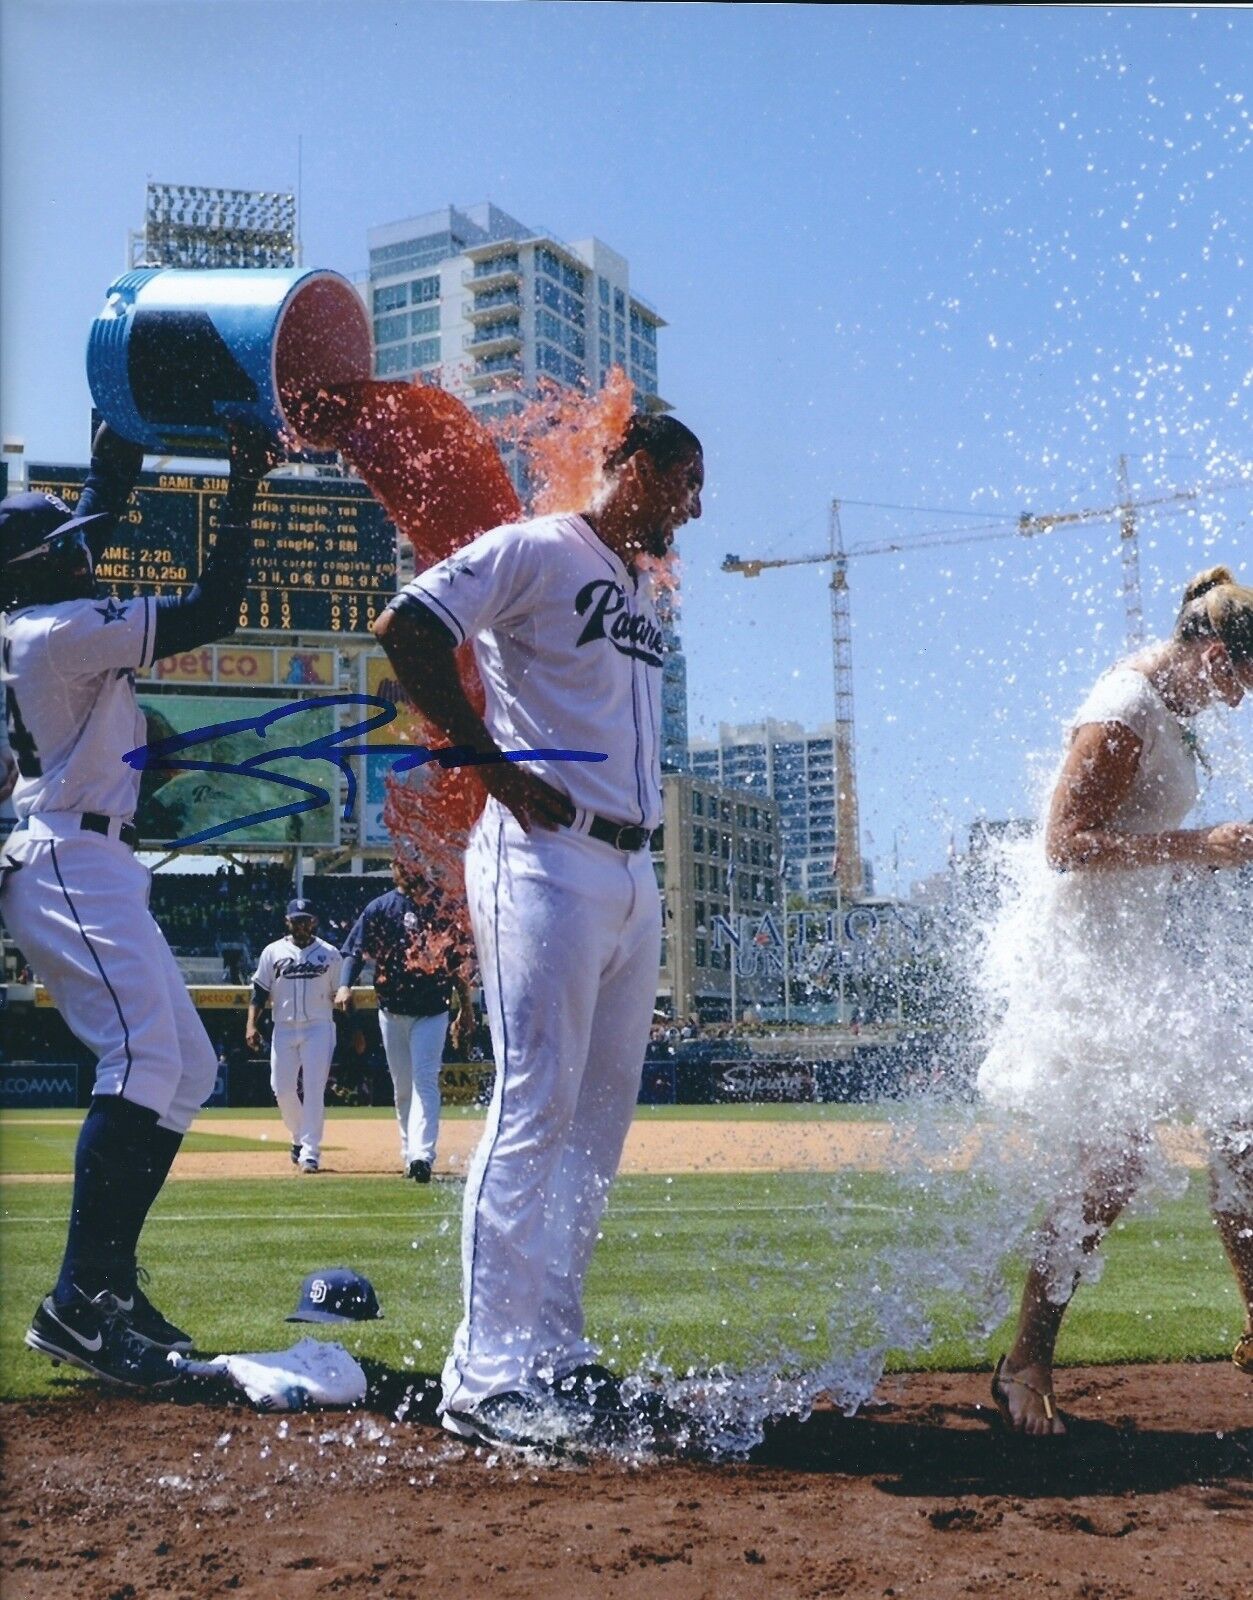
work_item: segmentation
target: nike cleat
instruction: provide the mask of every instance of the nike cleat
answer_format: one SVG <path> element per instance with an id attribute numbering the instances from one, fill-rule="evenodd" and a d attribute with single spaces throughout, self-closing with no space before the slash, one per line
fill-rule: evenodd
<path id="1" fill-rule="evenodd" d="M 584 1363 L 550 1382 L 547 1387 L 551 1393 L 560 1398 L 586 1407 L 595 1414 L 621 1414 L 624 1410 L 620 1379 L 600 1363 Z"/>
<path id="2" fill-rule="evenodd" d="M 582 1431 L 560 1407 L 545 1399 L 515 1391 L 489 1396 L 468 1411 L 445 1409 L 442 1416 L 443 1429 L 461 1439 L 513 1451 L 561 1454 L 578 1442 Z"/>
<path id="3" fill-rule="evenodd" d="M 174 1351 L 185 1353 L 192 1351 L 193 1343 L 191 1336 L 176 1326 L 154 1307 L 138 1284 L 128 1298 L 117 1297 L 117 1315 L 128 1324 L 133 1334 L 143 1343 L 163 1353 Z"/>
<path id="4" fill-rule="evenodd" d="M 60 1306 L 50 1294 L 38 1306 L 24 1340 L 27 1346 L 50 1357 L 55 1364 L 63 1362 L 80 1368 L 97 1377 L 127 1388 L 142 1389 L 169 1386 L 179 1378 L 164 1353 L 138 1337 L 119 1310 L 117 1297 L 105 1290 L 90 1300 L 77 1290 L 73 1302 Z"/>

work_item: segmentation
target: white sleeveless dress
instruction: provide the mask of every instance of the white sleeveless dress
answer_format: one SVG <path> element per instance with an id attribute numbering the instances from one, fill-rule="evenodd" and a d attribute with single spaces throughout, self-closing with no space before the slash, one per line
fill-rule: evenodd
<path id="1" fill-rule="evenodd" d="M 1060 1143 L 1116 1149 L 1160 1119 L 1192 1116 L 1214 1130 L 1253 1115 L 1253 1053 L 1231 953 L 1249 945 L 1246 930 L 1224 949 L 1213 907 L 1235 901 L 1230 881 L 1216 895 L 1213 880 L 1235 876 L 1181 868 L 1053 871 L 1045 861 L 1042 831 L 1020 846 L 1010 869 L 1014 887 L 990 932 L 981 973 L 987 998 L 1000 1013 L 977 1083 L 989 1104 L 1026 1113 L 1041 1134 Z M 1110 823 L 1114 830 L 1134 835 L 1179 829 L 1198 796 L 1197 765 L 1190 736 L 1142 672 L 1119 664 L 1100 679 L 1072 721 L 1072 730 L 1089 723 L 1125 725 L 1143 742 L 1141 758 L 1130 792 Z"/>

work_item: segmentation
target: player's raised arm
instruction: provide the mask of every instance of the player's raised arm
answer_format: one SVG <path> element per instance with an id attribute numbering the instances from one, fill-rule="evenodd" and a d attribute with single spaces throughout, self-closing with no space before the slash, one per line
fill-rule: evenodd
<path id="1" fill-rule="evenodd" d="M 85 526 L 84 531 L 94 567 L 98 565 L 108 544 L 115 535 L 118 520 L 122 515 L 142 468 L 143 448 L 115 432 L 108 423 L 102 423 L 94 436 L 90 469 L 76 512 L 78 517 L 98 519 Z"/>
<path id="2" fill-rule="evenodd" d="M 186 595 L 159 598 L 156 603 L 156 658 L 192 650 L 234 632 L 251 564 L 252 516 L 260 481 L 272 469 L 279 457 L 278 444 L 267 431 L 241 424 L 232 427 L 230 449 L 230 482 L 216 539 L 195 585 Z"/>

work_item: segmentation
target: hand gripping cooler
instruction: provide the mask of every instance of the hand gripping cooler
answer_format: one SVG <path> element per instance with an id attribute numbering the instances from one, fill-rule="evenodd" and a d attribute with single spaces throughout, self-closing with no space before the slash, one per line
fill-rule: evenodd
<path id="1" fill-rule="evenodd" d="M 250 419 L 296 443 L 300 437 L 300 401 L 326 388 L 371 377 L 371 330 L 363 303 L 347 278 L 321 269 L 209 269 L 141 268 L 122 275 L 110 285 L 104 307 L 91 326 L 87 350 L 87 376 L 95 406 L 114 429 L 155 454 L 223 454 L 229 420 Z"/>

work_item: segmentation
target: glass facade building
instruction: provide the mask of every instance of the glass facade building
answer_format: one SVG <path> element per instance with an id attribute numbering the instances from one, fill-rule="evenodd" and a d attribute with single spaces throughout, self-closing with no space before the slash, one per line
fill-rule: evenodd
<path id="1" fill-rule="evenodd" d="M 633 383 L 640 404 L 650 410 L 670 409 L 658 392 L 657 333 L 666 323 L 653 306 L 630 289 L 628 261 L 597 238 L 567 244 L 546 230 L 529 227 L 491 203 L 465 208 L 451 207 L 370 229 L 367 295 L 376 344 L 376 375 L 438 383 L 490 418 L 516 409 L 543 376 L 563 386 L 600 388 L 613 367 L 621 367 Z"/>
<path id="2" fill-rule="evenodd" d="M 628 261 L 594 236 L 569 245 L 546 229 L 530 227 L 489 202 L 466 208 L 448 207 L 368 230 L 369 270 L 364 290 L 373 327 L 376 377 L 435 384 L 458 396 L 487 425 L 515 415 L 540 391 L 542 381 L 595 392 L 617 366 L 632 380 L 638 408 L 657 412 L 671 409 L 658 392 L 658 333 L 666 322 L 650 303 L 631 290 Z M 683 771 L 687 758 L 686 668 L 672 605 L 663 601 L 660 618 L 669 645 L 663 680 L 662 762 L 667 771 Z M 529 488 L 523 462 L 506 446 L 501 452 L 525 503 Z"/>
<path id="3" fill-rule="evenodd" d="M 834 730 L 830 726 L 808 733 L 795 723 L 769 720 L 756 725 L 720 725 L 717 740 L 693 740 L 688 744 L 689 766 L 694 775 L 774 799 L 778 807 L 780 840 L 787 890 L 816 900 L 835 897 L 836 808 L 834 773 Z"/>

